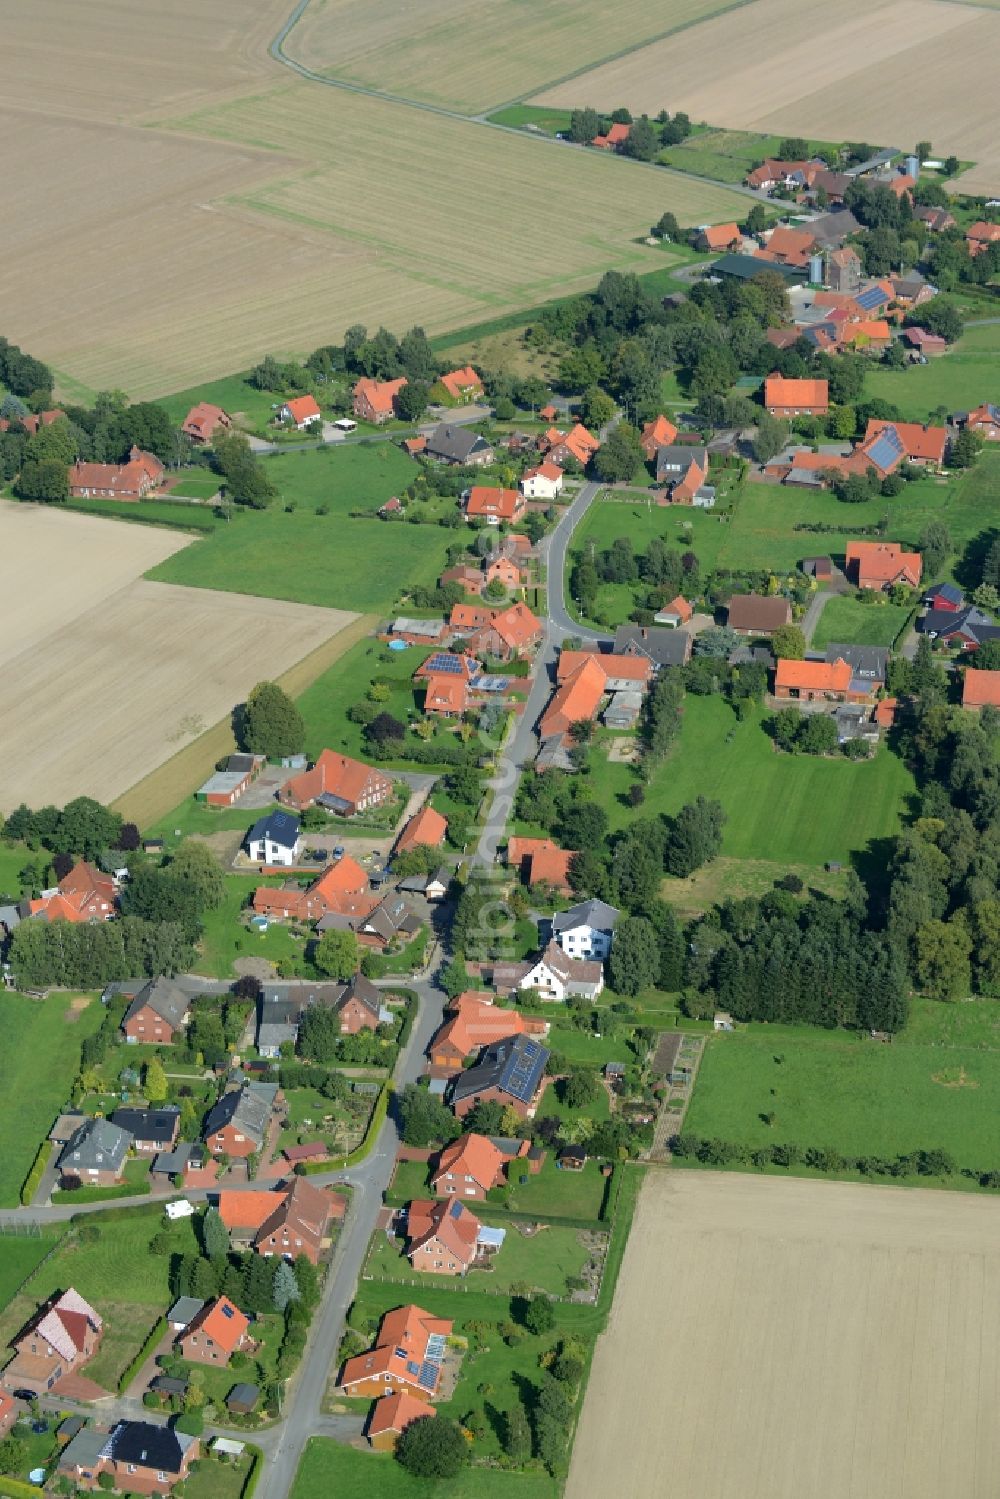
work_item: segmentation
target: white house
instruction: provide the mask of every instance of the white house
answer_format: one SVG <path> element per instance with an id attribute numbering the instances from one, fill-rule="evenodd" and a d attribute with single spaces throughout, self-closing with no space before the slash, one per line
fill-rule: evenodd
<path id="1" fill-rule="evenodd" d="M 532 499 L 553 500 L 563 491 L 563 470 L 553 462 L 546 460 L 537 466 L 525 471 L 520 482 L 521 491 L 526 498 Z"/>
<path id="2" fill-rule="evenodd" d="M 293 814 L 280 810 L 275 810 L 253 824 L 248 833 L 246 843 L 248 855 L 251 861 L 276 866 L 292 866 L 298 862 L 302 847 L 299 818 Z"/>
<path id="3" fill-rule="evenodd" d="M 603 963 L 595 960 L 582 960 L 570 957 L 553 941 L 520 979 L 519 986 L 520 990 L 536 989 L 541 999 L 562 1002 L 571 996 L 595 1000 L 604 989 Z"/>
<path id="4" fill-rule="evenodd" d="M 552 917 L 552 932 L 554 940 L 568 957 L 575 959 L 594 959 L 603 961 L 610 953 L 615 925 L 620 915 L 619 910 L 597 898 L 592 898 Z"/>

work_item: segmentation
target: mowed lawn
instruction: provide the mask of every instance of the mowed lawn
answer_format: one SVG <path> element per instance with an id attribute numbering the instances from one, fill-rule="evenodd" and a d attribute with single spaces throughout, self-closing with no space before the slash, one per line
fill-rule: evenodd
<path id="1" fill-rule="evenodd" d="M 367 612 L 386 610 L 406 585 L 433 583 L 444 565 L 450 533 L 443 528 L 392 523 L 348 513 L 353 510 L 373 511 L 414 476 L 414 465 L 398 449 L 387 443 L 284 454 L 267 462 L 267 472 L 278 488 L 281 499 L 266 511 L 244 511 L 148 574 L 154 580 L 244 593 Z"/>
<path id="2" fill-rule="evenodd" d="M 502 1217 L 491 1217 L 487 1210 L 474 1203 L 473 1210 L 485 1225 L 506 1229 L 506 1237 L 502 1247 L 491 1257 L 489 1268 L 469 1270 L 462 1289 L 511 1292 L 521 1284 L 560 1298 L 567 1294 L 567 1278 L 578 1276 L 589 1256 L 576 1229 L 548 1224 L 537 1234 L 527 1239 L 520 1231 L 517 1223 Z M 440 1284 L 440 1277 L 433 1274 L 416 1272 L 406 1257 L 402 1244 L 377 1230 L 366 1263 L 365 1274 L 381 1279 L 403 1282 L 421 1288 Z"/>
<path id="3" fill-rule="evenodd" d="M 23 1282 L 32 1272 L 51 1249 L 60 1241 L 60 1227 L 50 1232 L 33 1237 L 23 1237 L 4 1235 L 0 1240 L 0 1310 L 7 1306 Z"/>
<path id="4" fill-rule="evenodd" d="M 925 366 L 916 365 L 894 370 L 874 366 L 866 378 L 865 397 L 884 399 L 896 405 L 906 419 L 924 421 L 941 407 L 950 412 L 970 409 L 985 401 L 995 400 L 997 393 L 997 359 L 1000 354 L 1000 325 L 970 326 L 960 340 L 944 355 L 929 360 Z"/>
<path id="5" fill-rule="evenodd" d="M 892 605 L 887 602 L 865 603 L 855 595 L 834 595 L 826 602 L 811 642 L 813 648 L 822 649 L 831 642 L 877 646 L 890 646 L 911 612 L 907 607 Z"/>
<path id="6" fill-rule="evenodd" d="M 335 1494 L 338 1499 L 368 1499 L 375 1493 L 382 1499 L 424 1499 L 432 1491 L 436 1499 L 556 1499 L 560 1486 L 543 1471 L 517 1473 L 489 1467 L 468 1467 L 453 1479 L 434 1481 L 432 1485 L 407 1473 L 390 1455 L 356 1450 L 327 1438 L 313 1437 L 308 1441 L 291 1493 L 292 1499 L 326 1499 Z"/>
<path id="7" fill-rule="evenodd" d="M 4 1099 L 0 1122 L 0 1207 L 17 1206 L 21 1187 L 38 1150 L 62 1106 L 68 1102 L 71 1086 L 79 1070 L 81 1042 L 98 1028 L 103 1018 L 102 1006 L 89 996 L 83 1009 L 73 995 L 54 994 L 41 1001 L 6 992 L 0 995 L 0 1024 L 4 1041 L 0 1051 L 0 1098 Z"/>
<path id="8" fill-rule="evenodd" d="M 996 1001 L 986 1000 L 953 1006 L 915 999 L 911 1026 L 889 1046 L 844 1032 L 827 1033 L 815 1029 L 751 1026 L 747 1032 L 710 1037 L 686 1122 L 691 1132 L 760 1145 L 784 1141 L 837 1149 L 844 1154 L 890 1155 L 938 1147 L 950 1151 L 959 1165 L 979 1170 L 1000 1169 L 1000 1141 L 995 1124 L 1000 1114 L 1000 1018 Z M 760 1116 L 772 1114 L 775 1120 L 768 1126 Z"/>
<path id="9" fill-rule="evenodd" d="M 913 789 L 912 777 L 900 760 L 883 745 L 870 761 L 852 762 L 840 756 L 830 758 L 777 753 L 761 724 L 766 712 L 761 708 L 741 723 L 721 698 L 686 696 L 682 729 L 674 749 L 652 778 L 641 815 L 673 814 L 700 794 L 720 801 L 727 815 L 721 853 L 733 857 L 819 865 L 829 860 L 846 861 L 871 841 L 896 834 L 904 801 Z M 637 815 L 625 799 L 634 779 L 628 766 L 607 763 L 599 758 L 592 778 L 595 795 L 609 813 L 612 829 L 624 826 Z M 542 1112 L 549 1112 L 549 1093 Z"/>

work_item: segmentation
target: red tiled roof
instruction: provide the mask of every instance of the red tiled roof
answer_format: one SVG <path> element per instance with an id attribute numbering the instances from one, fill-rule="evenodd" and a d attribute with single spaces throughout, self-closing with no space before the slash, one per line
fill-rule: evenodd
<path id="1" fill-rule="evenodd" d="M 296 424 L 320 417 L 321 413 L 319 405 L 311 394 L 287 400 L 283 404 Z"/>
<path id="2" fill-rule="evenodd" d="M 280 1191 L 251 1191 L 223 1189 L 218 1194 L 218 1211 L 224 1225 L 228 1230 L 241 1229 L 256 1231 L 279 1205 L 284 1198 Z"/>
<path id="3" fill-rule="evenodd" d="M 507 1158 L 488 1137 L 474 1133 L 466 1133 L 441 1150 L 437 1166 L 432 1175 L 432 1184 L 436 1185 L 440 1179 L 449 1173 L 454 1176 L 469 1176 L 485 1191 L 492 1189 L 500 1181 Z"/>
<path id="4" fill-rule="evenodd" d="M 492 626 L 510 650 L 519 651 L 539 638 L 541 634 L 541 623 L 527 606 L 522 602 L 518 602 L 495 616 L 492 621 Z"/>
<path id="5" fill-rule="evenodd" d="M 593 138 L 591 144 L 600 148 L 614 147 L 623 143 L 627 140 L 630 132 L 630 125 L 625 123 L 617 122 L 612 124 L 606 134 L 600 134 Z"/>
<path id="6" fill-rule="evenodd" d="M 734 222 L 724 224 L 709 226 L 702 231 L 702 236 L 709 250 L 719 250 L 726 249 L 740 241 L 742 237 L 738 225 Z"/>
<path id="7" fill-rule="evenodd" d="M 209 441 L 218 427 L 228 427 L 231 420 L 222 407 L 206 402 L 200 402 L 191 408 L 186 417 L 181 429 L 185 434 L 196 437 L 202 441 Z"/>
<path id="8" fill-rule="evenodd" d="M 593 719 L 605 690 L 605 672 L 592 656 L 580 666 L 576 673 L 557 689 L 543 715 L 539 727 L 542 739 L 557 734 L 565 734 L 575 722 Z"/>
<path id="9" fill-rule="evenodd" d="M 355 398 L 363 397 L 376 414 L 391 416 L 394 409 L 394 400 L 400 389 L 408 383 L 405 377 L 389 381 L 379 381 L 362 376 L 354 385 L 352 393 Z"/>
<path id="10" fill-rule="evenodd" d="M 963 707 L 976 707 L 989 706 L 1000 707 L 1000 670 L 985 670 L 970 667 L 966 670 L 963 685 Z"/>
<path id="11" fill-rule="evenodd" d="M 682 623 L 690 620 L 693 614 L 692 605 L 682 596 L 678 595 L 660 610 L 660 614 L 674 613 L 681 619 Z"/>
<path id="12" fill-rule="evenodd" d="M 542 883 L 568 891 L 569 867 L 576 850 L 563 850 L 550 840 L 515 836 L 509 839 L 507 849 L 507 866 L 517 869 L 528 885 Z"/>
<path id="13" fill-rule="evenodd" d="M 778 659 L 774 687 L 812 691 L 846 692 L 850 685 L 852 673 L 848 663 L 839 658 L 834 662 Z"/>
<path id="14" fill-rule="evenodd" d="M 644 424 L 641 435 L 641 444 L 644 452 L 648 458 L 653 458 L 658 447 L 671 445 L 676 438 L 678 430 L 670 420 L 663 414 L 659 414 L 655 419 Z"/>
<path id="15" fill-rule="evenodd" d="M 367 1429 L 368 1439 L 388 1433 L 400 1434 L 416 1420 L 435 1417 L 437 1413 L 432 1405 L 403 1391 L 399 1391 L 382 1397 L 374 1403 Z"/>
<path id="16" fill-rule="evenodd" d="M 299 803 L 315 800 L 320 795 L 326 793 L 353 803 L 359 798 L 372 775 L 381 774 L 365 764 L 324 748 L 312 769 L 292 778 L 283 789 L 286 796 Z"/>
<path id="17" fill-rule="evenodd" d="M 875 721 L 880 727 L 890 728 L 894 725 L 896 711 L 898 707 L 898 699 L 894 697 L 887 697 L 877 702 L 874 714 Z"/>
<path id="18" fill-rule="evenodd" d="M 864 320 L 846 325 L 841 332 L 841 338 L 844 343 L 851 343 L 861 340 L 869 342 L 888 342 L 891 336 L 891 332 L 888 321 L 882 319 L 875 320 Z"/>
<path id="19" fill-rule="evenodd" d="M 368 888 L 368 877 L 366 873 L 350 854 L 344 854 L 339 860 L 326 869 L 310 889 L 310 894 L 321 895 L 328 900 L 340 895 L 365 893 Z"/>
<path id="20" fill-rule="evenodd" d="M 826 411 L 828 405 L 828 380 L 788 379 L 774 373 L 766 378 L 764 404 L 769 411 L 773 408 L 784 409 L 819 408 Z"/>
<path id="21" fill-rule="evenodd" d="M 407 1219 L 407 1231 L 411 1256 L 425 1244 L 436 1239 L 459 1261 L 467 1267 L 475 1257 L 477 1238 L 481 1226 L 480 1221 L 464 1203 L 453 1201 L 414 1200 L 409 1203 Z"/>
<path id="22" fill-rule="evenodd" d="M 600 441 L 581 424 L 577 423 L 565 434 L 554 428 L 549 429 L 544 436 L 549 452 L 564 447 L 584 466 L 600 448 Z"/>
<path id="23" fill-rule="evenodd" d="M 866 444 L 890 426 L 894 429 L 902 441 L 907 456 L 912 459 L 943 463 L 947 444 L 947 432 L 945 428 L 916 423 L 870 419 L 866 431 L 864 440 Z"/>
<path id="24" fill-rule="evenodd" d="M 424 806 L 408 822 L 397 840 L 396 851 L 401 852 L 420 845 L 429 846 L 437 846 L 442 843 L 447 832 L 448 820 L 430 806 Z"/>
<path id="25" fill-rule="evenodd" d="M 518 491 L 509 489 L 486 486 L 473 486 L 470 491 L 466 507 L 467 514 L 471 516 L 490 517 L 494 516 L 507 521 L 514 520 L 524 506 L 524 500 Z"/>
<path id="26" fill-rule="evenodd" d="M 469 696 L 467 683 L 460 677 L 441 674 L 427 677 L 424 704 L 424 712 L 464 713 L 467 709 Z"/>
<path id="27" fill-rule="evenodd" d="M 482 390 L 482 382 L 476 371 L 470 365 L 460 369 L 454 370 L 441 376 L 440 381 L 453 399 L 459 400 L 473 392 Z"/>
<path id="28" fill-rule="evenodd" d="M 902 573 L 910 576 L 914 587 L 919 583 L 922 569 L 922 559 L 919 553 L 904 552 L 896 542 L 876 542 L 852 541 L 847 544 L 845 558 L 848 569 L 856 565 L 859 586 L 877 585 L 893 581 Z"/>
<path id="29" fill-rule="evenodd" d="M 249 1329 L 249 1320 L 226 1296 L 221 1296 L 202 1309 L 194 1318 L 186 1331 L 195 1331 L 203 1333 L 227 1353 L 234 1352 Z"/>

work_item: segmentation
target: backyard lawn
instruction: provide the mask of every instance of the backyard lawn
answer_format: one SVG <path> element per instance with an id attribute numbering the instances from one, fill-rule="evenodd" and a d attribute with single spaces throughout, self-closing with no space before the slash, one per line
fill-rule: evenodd
<path id="1" fill-rule="evenodd" d="M 685 1125 L 693 1133 L 746 1142 L 752 1146 L 785 1141 L 836 1149 L 845 1154 L 891 1156 L 920 1149 L 941 1148 L 950 1152 L 958 1164 L 982 1171 L 1000 1169 L 1000 1146 L 995 1125 L 1000 1109 L 1000 1007 L 992 999 L 951 1006 L 917 998 L 910 1027 L 888 1045 L 843 1032 L 828 1033 L 809 1028 L 750 1026 L 747 1031 L 710 1037 Z M 769 1126 L 761 1116 L 775 1115 Z"/>
<path id="2" fill-rule="evenodd" d="M 244 374 L 240 373 L 218 379 L 181 392 L 158 398 L 158 403 L 165 408 L 172 422 L 180 425 L 193 405 L 203 401 L 220 406 L 233 417 L 243 419 L 240 424 L 255 428 L 269 420 L 273 416 L 272 407 L 281 398 L 270 391 L 260 390 L 250 384 Z"/>
<path id="3" fill-rule="evenodd" d="M 544 1219 L 572 1218 L 598 1221 L 607 1182 L 601 1175 L 596 1161 L 588 1161 L 581 1172 L 557 1169 L 555 1155 L 550 1149 L 540 1172 L 534 1175 L 516 1161 L 510 1166 L 510 1185 L 496 1189 L 495 1197 L 505 1201 L 510 1210 L 520 1213 L 536 1213 Z M 431 1198 L 428 1167 L 423 1162 L 405 1161 L 397 1164 L 389 1197 L 394 1204 L 403 1204 L 415 1198 Z M 471 1206 L 477 1213 L 481 1210 L 474 1201 Z M 522 1174 L 528 1178 L 522 1186 L 520 1181 Z"/>
<path id="4" fill-rule="evenodd" d="M 368 1499 L 375 1493 L 382 1499 L 424 1499 L 429 1491 L 428 1482 L 411 1476 L 390 1455 L 360 1451 L 326 1438 L 314 1437 L 308 1441 L 291 1493 L 291 1499 L 327 1499 L 334 1494 L 340 1499 Z M 556 1499 L 560 1486 L 544 1472 L 518 1473 L 487 1467 L 468 1467 L 453 1479 L 433 1481 L 434 1499 Z"/>
<path id="5" fill-rule="evenodd" d="M 851 762 L 844 758 L 778 754 L 761 725 L 767 711 L 759 708 L 741 723 L 721 698 L 687 696 L 681 733 L 673 750 L 651 778 L 642 815 L 673 814 L 700 794 L 720 800 L 727 816 L 722 853 L 731 857 L 820 865 L 829 860 L 846 861 L 871 841 L 896 834 L 905 799 L 913 790 L 913 780 L 901 761 L 884 746 L 868 761 Z M 623 826 L 636 815 L 626 799 L 633 777 L 629 767 L 597 758 L 592 780 L 594 794 L 609 813 L 612 830 Z M 548 1093 L 543 1111 L 551 1111 Z"/>
<path id="6" fill-rule="evenodd" d="M 480 1204 L 472 1203 L 470 1208 L 486 1224 L 506 1228 L 506 1238 L 501 1248 L 491 1257 L 489 1269 L 472 1269 L 463 1280 L 455 1283 L 464 1291 L 510 1291 L 521 1283 L 555 1297 L 567 1295 L 567 1277 L 578 1276 L 588 1256 L 576 1229 L 548 1224 L 530 1238 L 522 1233 L 517 1223 L 502 1216 L 492 1217 Z M 366 1276 L 415 1285 L 419 1290 L 440 1285 L 442 1278 L 432 1273 L 417 1273 L 405 1257 L 403 1241 L 390 1239 L 379 1229 L 373 1238 L 364 1272 Z"/>
<path id="7" fill-rule="evenodd" d="M 41 1001 L 4 991 L 0 996 L 3 1042 L 0 1048 L 0 1096 L 5 1101 L 0 1122 L 0 1207 L 17 1206 L 20 1190 L 42 1142 L 63 1105 L 68 1102 L 71 1086 L 79 1070 L 81 1042 L 101 1025 L 104 1010 L 92 997 L 54 994 Z"/>
<path id="8" fill-rule="evenodd" d="M 199 973 L 216 978 L 234 977 L 233 964 L 236 958 L 245 956 L 264 957 L 273 962 L 290 959 L 299 964 L 305 961 L 307 942 L 288 926 L 278 922 L 271 922 L 265 931 L 243 924 L 240 919 L 243 908 L 255 889 L 262 884 L 278 884 L 280 879 L 264 879 L 259 875 L 226 875 L 224 902 L 219 906 L 205 912 L 203 918 L 204 930 L 195 967 Z"/>
<path id="9" fill-rule="evenodd" d="M 958 343 L 942 356 L 930 359 L 926 365 L 915 365 L 896 370 L 874 366 L 866 377 L 865 394 L 868 399 L 883 399 L 897 406 L 905 419 L 924 421 L 942 406 L 948 411 L 966 410 L 996 398 L 997 357 L 1000 352 L 1000 325 L 970 326 Z"/>
<path id="10" fill-rule="evenodd" d="M 908 607 L 889 604 L 881 594 L 877 602 L 867 603 L 854 594 L 832 595 L 825 605 L 811 642 L 812 649 L 823 649 L 830 643 L 835 643 L 881 646 L 890 646 L 905 623 L 911 611 Z"/>
<path id="11" fill-rule="evenodd" d="M 23 867 L 38 856 L 32 854 L 25 844 L 17 842 L 0 842 L 0 896 L 9 896 L 16 900 L 21 896 L 20 872 Z"/>

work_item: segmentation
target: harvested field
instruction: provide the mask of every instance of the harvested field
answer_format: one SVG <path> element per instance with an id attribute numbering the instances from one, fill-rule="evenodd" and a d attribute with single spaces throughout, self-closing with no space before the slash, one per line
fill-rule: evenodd
<path id="1" fill-rule="evenodd" d="M 608 109 L 620 104 L 653 113 L 662 107 L 664 77 L 672 80 L 670 107 L 686 110 L 695 121 L 764 132 L 794 132 L 825 140 L 857 139 L 907 147 L 920 137 L 932 139 L 935 151 L 978 163 L 960 182 L 969 191 L 1000 190 L 1000 140 L 997 136 L 992 78 L 1000 44 L 1000 16 L 973 7 L 928 0 L 850 0 L 834 9 L 818 0 L 757 0 L 745 8 L 644 48 L 539 94 L 536 103 L 567 107 L 586 103 Z M 914 88 L 914 80 L 932 62 L 934 90 Z M 823 55 L 822 70 L 815 69 L 818 51 Z"/>
<path id="2" fill-rule="evenodd" d="M 0 811 L 19 804 L 62 803 L 81 793 L 109 802 L 226 715 L 256 681 L 281 674 L 356 618 L 349 612 L 133 580 L 148 561 L 177 549 L 177 536 L 76 515 L 40 515 L 39 523 L 25 532 L 18 506 L 0 508 L 0 555 L 6 576 L 0 579 L 0 660 L 9 686 L 0 741 Z M 43 617 L 50 594 L 56 600 L 47 630 L 27 641 L 22 620 Z M 94 559 L 91 567 L 81 566 L 81 554 Z"/>
<path id="3" fill-rule="evenodd" d="M 994 1416 L 1000 1369 L 1000 1262 L 996 1202 L 941 1193 L 684 1171 L 650 1174 L 643 1188 L 608 1327 L 599 1342 L 572 1459 L 566 1499 L 593 1499 L 612 1491 L 626 1499 L 662 1492 L 684 1499 L 845 1499 L 935 1499 L 944 1492 L 968 1499 L 992 1499 L 1000 1482 L 1000 1442 Z"/>
<path id="4" fill-rule="evenodd" d="M 496 0 L 486 9 L 472 0 L 426 0 L 416 7 L 404 0 L 385 0 L 375 8 L 366 0 L 313 0 L 284 44 L 286 54 L 316 71 L 384 92 L 431 102 L 475 115 L 521 96 L 559 75 L 587 68 L 622 51 L 732 8 L 735 0 L 624 0 L 610 7 L 601 0 L 536 0 L 528 9 L 514 0 Z"/>

